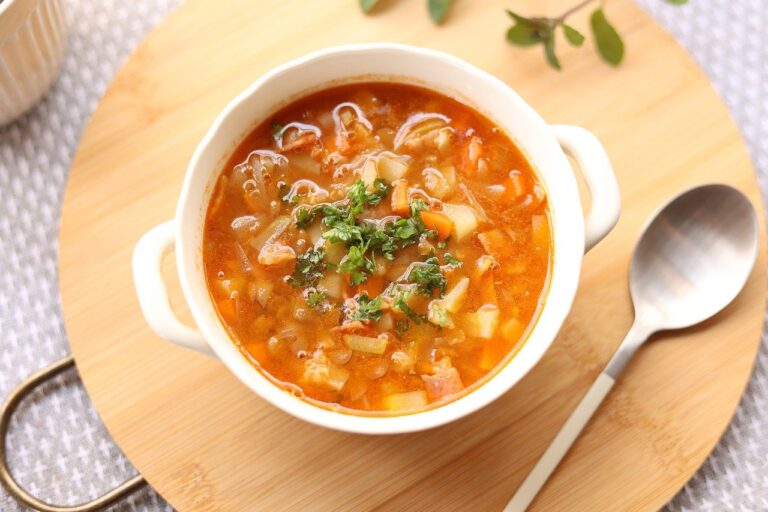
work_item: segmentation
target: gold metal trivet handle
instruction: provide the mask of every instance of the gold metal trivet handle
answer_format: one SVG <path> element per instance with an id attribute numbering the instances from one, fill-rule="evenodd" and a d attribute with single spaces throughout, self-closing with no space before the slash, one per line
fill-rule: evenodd
<path id="1" fill-rule="evenodd" d="M 15 481 L 8 467 L 6 455 L 6 438 L 11 418 L 22 399 L 39 385 L 75 366 L 74 357 L 70 355 L 54 363 L 48 367 L 30 376 L 13 390 L 7 398 L 0 411 L 0 482 L 15 499 L 34 510 L 41 512 L 89 512 L 105 508 L 110 505 L 146 485 L 145 479 L 139 475 L 132 478 L 113 490 L 91 501 L 73 506 L 57 506 L 46 503 L 32 496 Z"/>

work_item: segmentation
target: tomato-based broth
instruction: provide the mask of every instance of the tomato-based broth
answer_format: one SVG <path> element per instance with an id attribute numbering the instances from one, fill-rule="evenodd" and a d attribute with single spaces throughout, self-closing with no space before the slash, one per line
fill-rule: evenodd
<path id="1" fill-rule="evenodd" d="M 516 352 L 536 318 L 547 284 L 552 250 L 546 194 L 526 158 L 505 133 L 490 120 L 464 104 L 427 89 L 397 83 L 360 83 L 326 89 L 291 103 L 260 125 L 241 143 L 219 176 L 206 215 L 203 255 L 207 283 L 220 318 L 236 344 L 274 383 L 316 405 L 361 414 L 403 413 L 439 405 L 460 397 Z"/>

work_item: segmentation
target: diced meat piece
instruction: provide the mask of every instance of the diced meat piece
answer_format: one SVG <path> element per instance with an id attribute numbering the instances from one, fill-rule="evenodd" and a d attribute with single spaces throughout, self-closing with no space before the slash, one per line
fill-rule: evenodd
<path id="1" fill-rule="evenodd" d="M 277 265 L 296 260 L 296 254 L 293 248 L 279 243 L 267 243 L 260 251 L 258 257 L 258 262 L 263 265 L 268 266 Z"/>
<path id="2" fill-rule="evenodd" d="M 413 371 L 415 367 L 415 361 L 414 357 L 410 354 L 404 351 L 399 350 L 392 353 L 390 357 L 393 365 L 394 370 L 400 373 L 409 373 Z"/>
<path id="3" fill-rule="evenodd" d="M 327 386 L 331 389 L 338 391 L 342 389 L 349 377 L 349 371 L 338 367 L 329 361 L 328 357 L 324 354 L 323 350 L 319 349 L 313 353 L 313 357 L 305 362 L 304 379 L 308 382 Z"/>
<path id="4" fill-rule="evenodd" d="M 430 401 L 435 401 L 457 393 L 464 389 L 459 373 L 451 364 L 450 359 L 445 358 L 434 365 L 434 370 L 432 375 L 421 375 Z"/>

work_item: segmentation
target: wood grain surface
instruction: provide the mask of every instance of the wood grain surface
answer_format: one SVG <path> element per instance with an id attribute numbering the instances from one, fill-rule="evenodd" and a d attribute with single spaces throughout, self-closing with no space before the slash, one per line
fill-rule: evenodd
<path id="1" fill-rule="evenodd" d="M 433 27 L 421 1 L 387 1 L 375 17 L 365 18 L 352 0 L 298 1 L 188 0 L 143 42 L 115 77 L 83 135 L 65 197 L 61 233 L 60 276 L 66 329 L 87 390 L 117 443 L 150 483 L 180 511 L 501 510 L 620 342 L 631 323 L 632 313 L 626 282 L 631 249 L 645 219 L 668 197 L 698 183 L 726 182 L 746 192 L 762 213 L 754 172 L 737 129 L 701 71 L 659 26 L 628 0 L 610 1 L 609 14 L 626 38 L 627 58 L 619 70 L 603 64 L 589 47 L 578 51 L 560 43 L 564 71 L 549 70 L 539 49 L 523 50 L 506 45 L 502 37 L 509 24 L 502 1 L 457 2 L 445 26 Z M 624 210 L 616 230 L 586 257 L 578 295 L 564 329 L 539 365 L 511 391 L 487 408 L 453 424 L 423 433 L 385 437 L 367 437 L 330 431 L 295 420 L 256 397 L 218 362 L 166 343 L 152 334 L 140 315 L 129 264 L 134 243 L 149 228 L 172 217 L 186 164 L 196 145 L 222 107 L 263 72 L 291 58 L 331 44 L 382 40 L 400 41 L 448 51 L 491 72 L 514 87 L 550 122 L 579 124 L 599 135 L 613 160 L 623 194 Z M 751 372 L 762 328 L 767 262 L 763 251 L 745 291 L 728 309 L 698 328 L 660 335 L 640 352 L 531 509 L 547 511 L 655 510 L 669 500 L 699 467 L 728 424 Z M 572 1 L 515 1 L 520 12 L 557 14 Z M 175 302 L 184 309 L 175 282 Z M 583 15 L 572 23 L 587 26 Z"/>

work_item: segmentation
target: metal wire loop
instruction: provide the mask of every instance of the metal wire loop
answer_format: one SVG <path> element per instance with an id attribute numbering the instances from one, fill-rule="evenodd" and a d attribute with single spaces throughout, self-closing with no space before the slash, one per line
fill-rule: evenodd
<path id="1" fill-rule="evenodd" d="M 24 397 L 41 384 L 73 367 L 75 363 L 74 358 L 70 355 L 59 360 L 46 368 L 34 373 L 15 388 L 6 399 L 0 411 L 0 482 L 15 499 L 34 510 L 41 512 L 90 512 L 103 509 L 126 496 L 138 490 L 146 484 L 145 479 L 139 475 L 130 479 L 116 488 L 91 501 L 73 506 L 57 506 L 46 503 L 32 496 L 15 481 L 8 467 L 6 452 L 6 439 L 11 417 Z"/>

